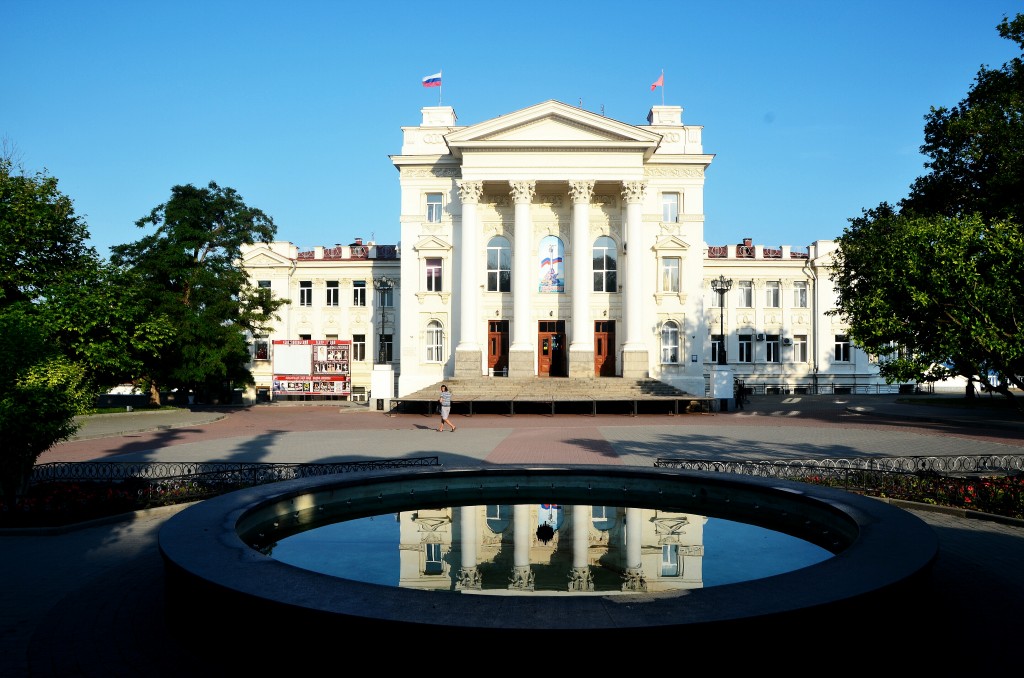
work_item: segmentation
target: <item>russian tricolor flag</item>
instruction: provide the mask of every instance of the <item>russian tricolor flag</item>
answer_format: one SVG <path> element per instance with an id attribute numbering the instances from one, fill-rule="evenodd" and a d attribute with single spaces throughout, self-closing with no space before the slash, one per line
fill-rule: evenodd
<path id="1" fill-rule="evenodd" d="M 424 87 L 440 87 L 442 83 L 442 72 L 438 72 L 427 76 L 422 79 L 422 83 Z"/>

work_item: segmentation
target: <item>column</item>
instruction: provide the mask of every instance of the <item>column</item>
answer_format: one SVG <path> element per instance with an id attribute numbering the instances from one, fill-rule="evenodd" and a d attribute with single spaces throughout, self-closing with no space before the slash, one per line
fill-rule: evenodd
<path id="1" fill-rule="evenodd" d="M 530 546 L 530 506 L 526 504 L 516 504 L 513 508 L 513 528 L 514 564 L 508 589 L 523 590 L 534 590 L 535 576 L 531 569 L 529 560 Z"/>
<path id="2" fill-rule="evenodd" d="M 483 374 L 482 352 L 478 339 L 479 325 L 482 321 L 478 313 L 479 293 L 478 263 L 482 255 L 479 245 L 480 227 L 478 217 L 478 206 L 482 193 L 483 186 L 481 181 L 459 181 L 458 186 L 462 208 L 461 212 L 459 265 L 461 285 L 458 291 L 459 307 L 459 338 L 455 350 L 455 377 L 477 378 Z"/>
<path id="3" fill-rule="evenodd" d="M 591 507 L 587 505 L 574 505 L 572 515 L 573 545 L 572 566 L 569 576 L 568 591 L 594 591 L 594 585 L 588 562 L 589 538 L 589 532 L 591 517 Z"/>
<path id="4" fill-rule="evenodd" d="M 477 506 L 461 506 L 460 513 L 461 566 L 457 576 L 456 590 L 469 589 L 477 590 L 482 588 L 482 579 L 477 567 L 477 542 L 478 538 L 477 521 Z"/>
<path id="5" fill-rule="evenodd" d="M 531 305 L 537 280 L 535 266 L 536 254 L 533 250 L 533 230 L 530 212 L 537 182 L 529 181 L 511 181 L 510 185 L 514 206 L 513 285 L 512 343 L 510 347 L 509 370 L 510 377 L 531 377 L 535 375 L 535 356 L 536 328 L 532 324 Z"/>
<path id="6" fill-rule="evenodd" d="M 569 353 L 569 377 L 594 377 L 594 329 L 590 314 L 590 299 L 592 287 L 592 245 L 590 235 L 589 212 L 594 186 L 594 181 L 569 181 L 569 188 L 572 204 L 571 242 L 572 262 L 571 290 L 572 294 L 572 317 Z"/>
<path id="7" fill-rule="evenodd" d="M 637 379 L 649 376 L 648 348 L 642 326 L 642 312 L 643 308 L 642 289 L 644 258 L 642 231 L 642 205 L 647 185 L 645 181 L 628 181 L 623 184 L 622 194 L 626 204 L 626 223 L 624 249 L 626 276 L 622 295 L 625 320 L 625 340 L 623 346 L 623 377 Z"/>
<path id="8" fill-rule="evenodd" d="M 641 552 L 642 534 L 641 509 L 628 507 L 625 510 L 625 551 L 626 555 L 625 568 L 622 576 L 623 580 L 620 590 L 627 591 L 643 591 L 647 590 L 645 578 L 642 568 Z"/>

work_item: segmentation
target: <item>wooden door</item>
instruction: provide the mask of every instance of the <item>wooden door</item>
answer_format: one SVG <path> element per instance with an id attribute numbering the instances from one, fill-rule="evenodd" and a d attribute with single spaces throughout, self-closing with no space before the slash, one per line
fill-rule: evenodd
<path id="1" fill-rule="evenodd" d="M 594 341 L 595 351 L 595 375 L 603 377 L 615 376 L 616 371 L 615 358 L 615 336 L 614 321 L 595 321 Z"/>
<path id="2" fill-rule="evenodd" d="M 497 321 L 488 321 L 488 368 L 493 369 L 495 375 L 507 375 L 509 340 L 509 324 L 507 320 L 499 320 Z"/>
<path id="3" fill-rule="evenodd" d="M 566 365 L 567 355 L 565 337 L 564 321 L 540 321 L 538 331 L 538 376 L 567 376 Z"/>

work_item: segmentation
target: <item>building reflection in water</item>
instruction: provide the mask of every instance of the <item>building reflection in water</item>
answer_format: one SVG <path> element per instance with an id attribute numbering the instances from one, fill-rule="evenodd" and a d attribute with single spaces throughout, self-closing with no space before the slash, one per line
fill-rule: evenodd
<path id="1" fill-rule="evenodd" d="M 399 513 L 400 587 L 485 593 L 545 591 L 588 592 L 625 592 L 662 591 L 702 587 L 703 531 L 707 518 L 699 515 L 626 507 L 546 504 L 487 505 L 407 511 Z"/>

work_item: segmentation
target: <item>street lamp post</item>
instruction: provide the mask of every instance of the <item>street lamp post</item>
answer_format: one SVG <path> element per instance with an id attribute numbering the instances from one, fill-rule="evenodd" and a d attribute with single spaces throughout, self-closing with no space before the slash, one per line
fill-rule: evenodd
<path id="1" fill-rule="evenodd" d="M 720 318 L 720 342 L 718 354 L 718 364 L 723 365 L 727 364 L 726 351 L 725 347 L 726 343 L 726 336 L 724 326 L 724 302 L 725 294 L 730 290 L 733 283 L 733 279 L 726 279 L 723 274 L 716 279 L 711 279 L 711 285 L 712 289 L 719 294 Z"/>
<path id="2" fill-rule="evenodd" d="M 385 337 L 386 316 L 384 303 L 384 294 L 394 289 L 394 282 L 389 276 L 381 276 L 373 280 L 374 288 L 376 292 L 377 301 L 380 306 L 380 323 L 378 345 L 378 355 L 377 364 L 386 364 Z"/>

